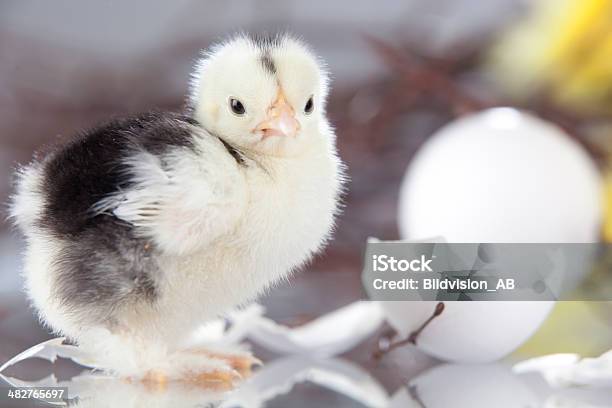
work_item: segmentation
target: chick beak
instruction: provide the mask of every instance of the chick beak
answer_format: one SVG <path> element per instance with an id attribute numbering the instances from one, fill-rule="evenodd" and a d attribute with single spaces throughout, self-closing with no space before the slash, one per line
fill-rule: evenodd
<path id="1" fill-rule="evenodd" d="M 264 138 L 271 136 L 295 136 L 300 127 L 299 123 L 295 118 L 295 114 L 293 109 L 286 99 L 283 93 L 279 92 L 278 96 L 272 105 L 268 110 L 267 118 L 255 128 L 255 132 L 261 132 Z"/>

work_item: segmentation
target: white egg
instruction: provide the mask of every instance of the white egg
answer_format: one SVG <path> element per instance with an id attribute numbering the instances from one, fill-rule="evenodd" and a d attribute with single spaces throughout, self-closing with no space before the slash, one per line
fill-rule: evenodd
<path id="1" fill-rule="evenodd" d="M 448 242 L 510 242 L 522 243 L 597 242 L 602 210 L 600 195 L 602 184 L 597 168 L 585 150 L 555 125 L 511 108 L 495 108 L 456 120 L 432 136 L 419 151 L 410 165 L 401 188 L 399 211 L 399 227 L 403 239 L 418 240 L 441 236 Z M 419 337 L 418 346 L 427 353 L 445 360 L 461 362 L 483 362 L 496 360 L 512 352 L 534 333 L 551 311 L 553 302 L 446 302 L 446 309 Z M 391 323 L 402 335 L 406 335 L 419 326 L 433 312 L 436 302 L 381 302 Z"/>
<path id="2" fill-rule="evenodd" d="M 583 148 L 556 126 L 535 117 L 510 108 L 495 108 L 454 121 L 432 136 L 419 151 L 411 163 L 401 188 L 399 219 L 399 225 L 402 236 L 408 239 L 419 239 L 442 235 L 449 242 L 594 242 L 598 237 L 601 213 L 601 180 L 595 165 Z"/>

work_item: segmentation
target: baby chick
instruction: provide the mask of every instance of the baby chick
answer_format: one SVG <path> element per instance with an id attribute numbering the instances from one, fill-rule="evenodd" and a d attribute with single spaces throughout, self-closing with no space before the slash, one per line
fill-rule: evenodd
<path id="1" fill-rule="evenodd" d="M 27 239 L 24 274 L 28 296 L 44 324 L 95 354 L 111 370 L 123 376 L 154 379 L 226 379 L 250 362 L 248 355 L 185 349 L 185 340 L 202 324 L 252 299 L 305 263 L 329 240 L 338 206 L 344 168 L 336 153 L 335 135 L 324 113 L 329 79 L 321 63 L 302 42 L 284 35 L 263 38 L 240 35 L 212 48 L 196 65 L 188 107 L 185 113 L 149 113 L 111 122 L 84 133 L 20 170 L 11 209 L 13 219 Z"/>

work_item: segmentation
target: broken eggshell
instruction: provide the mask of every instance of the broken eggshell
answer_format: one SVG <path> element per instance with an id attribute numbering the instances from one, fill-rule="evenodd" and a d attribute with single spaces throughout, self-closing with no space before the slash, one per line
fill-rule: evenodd
<path id="1" fill-rule="evenodd" d="M 401 187 L 399 209 L 399 227 L 403 240 L 420 240 L 439 235 L 452 243 L 470 242 L 545 243 L 597 242 L 602 211 L 600 195 L 602 184 L 597 168 L 584 149 L 556 126 L 533 116 L 511 108 L 495 108 L 461 118 L 449 124 L 433 135 L 417 153 L 408 170 Z M 429 354 L 447 361 L 462 362 L 489 362 L 504 357 L 533 335 L 551 311 L 553 302 L 445 302 L 445 310 L 418 337 L 417 346 Z M 389 321 L 401 335 L 406 336 L 431 316 L 438 302 L 381 302 Z"/>
<path id="2" fill-rule="evenodd" d="M 484 363 L 499 360 L 514 350 L 534 333 L 548 315 L 552 307 L 553 302 L 482 302 L 454 302 L 445 302 L 444 311 L 429 324 L 418 336 L 416 345 L 420 349 L 430 355 L 443 360 L 461 363 Z M 399 338 L 406 338 L 433 314 L 437 302 L 415 302 L 386 301 L 380 302 L 389 323 L 398 333 Z"/>

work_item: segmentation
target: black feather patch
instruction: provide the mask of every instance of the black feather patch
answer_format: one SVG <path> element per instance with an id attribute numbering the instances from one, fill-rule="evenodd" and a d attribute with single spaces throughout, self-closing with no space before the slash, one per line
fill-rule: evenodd
<path id="1" fill-rule="evenodd" d="M 234 147 L 221 138 L 218 139 L 222 142 L 222 143 L 230 155 L 235 159 L 238 164 L 242 166 L 246 166 L 246 163 L 241 153 Z"/>
<path id="2" fill-rule="evenodd" d="M 54 263 L 56 272 L 54 276 L 53 295 L 68 310 L 77 313 L 83 310 L 87 310 L 87 315 L 79 317 L 90 323 L 102 323 L 111 319 L 116 309 L 138 302 L 153 303 L 157 297 L 156 281 L 160 273 L 155 257 L 151 256 L 153 250 L 147 243 L 133 237 L 130 227 L 113 223 L 106 215 L 107 222 L 102 222 L 81 234 L 78 240 L 67 241 Z"/>
<path id="3" fill-rule="evenodd" d="M 275 75 L 277 71 L 273 60 L 269 52 L 265 51 L 263 54 L 260 58 L 261 63 L 265 70 L 270 73 L 270 74 Z"/>
<path id="4" fill-rule="evenodd" d="M 249 37 L 255 47 L 259 49 L 260 53 L 260 61 L 264 69 L 270 74 L 275 75 L 277 70 L 270 51 L 281 47 L 286 37 L 286 35 L 279 33 L 275 34 L 254 34 Z"/>
<path id="5" fill-rule="evenodd" d="M 279 48 L 282 44 L 286 36 L 280 33 L 271 34 L 265 33 L 260 34 L 253 34 L 249 37 L 253 43 L 256 47 L 262 50 L 268 50 L 272 48 Z"/>
<path id="6" fill-rule="evenodd" d="M 95 203 L 107 196 L 130 187 L 131 183 L 131 175 L 125 165 L 125 159 L 136 149 L 142 149 L 156 155 L 160 155 L 172 148 L 194 149 L 194 139 L 187 125 L 195 123 L 192 119 L 175 114 L 165 113 L 148 113 L 136 117 L 115 121 L 92 130 L 81 135 L 49 156 L 44 163 L 44 191 L 46 206 L 41 222 L 43 227 L 56 236 L 74 238 L 86 230 L 106 221 L 103 217 L 91 217 L 90 210 Z"/>
<path id="7" fill-rule="evenodd" d="M 135 236 L 132 226 L 118 219 L 111 214 L 93 214 L 90 209 L 101 199 L 130 187 L 132 182 L 131 169 L 126 167 L 125 160 L 137 150 L 143 150 L 155 155 L 161 155 L 171 149 L 195 149 L 194 137 L 189 127 L 198 123 L 192 119 L 178 114 L 153 112 L 126 119 L 116 120 L 82 134 L 47 157 L 43 162 L 43 191 L 45 206 L 38 226 L 48 234 L 61 240 L 61 251 L 54 260 L 56 273 L 53 287 L 54 295 L 69 309 L 77 313 L 81 310 L 88 310 L 92 314 L 86 319 L 98 322 L 111 317 L 114 309 L 130 302 L 143 301 L 154 302 L 157 297 L 156 281 L 159 270 L 154 254 L 156 250 L 146 239 Z"/>

